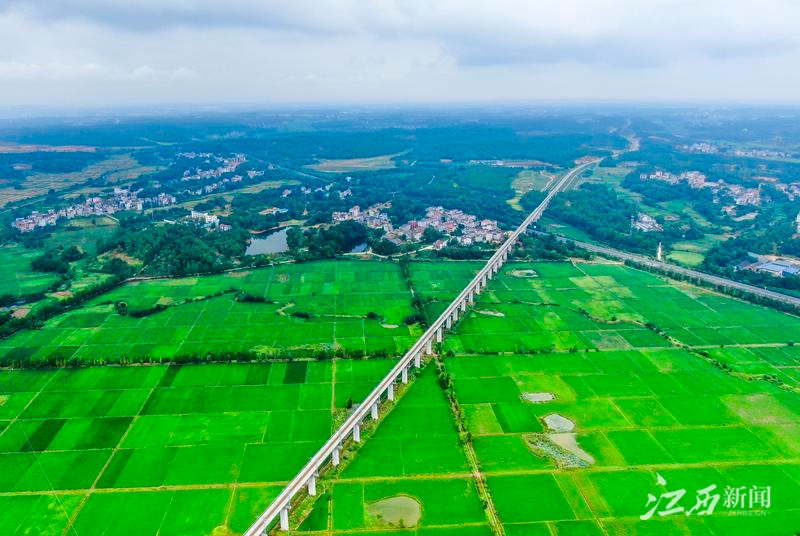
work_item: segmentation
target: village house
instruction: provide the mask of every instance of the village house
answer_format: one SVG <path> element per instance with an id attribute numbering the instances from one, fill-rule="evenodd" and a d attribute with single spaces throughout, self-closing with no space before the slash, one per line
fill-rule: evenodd
<path id="1" fill-rule="evenodd" d="M 663 226 L 658 223 L 654 218 L 648 215 L 643 213 L 639 213 L 636 218 L 634 222 L 632 223 L 633 227 L 644 232 L 659 232 L 663 230 Z"/>

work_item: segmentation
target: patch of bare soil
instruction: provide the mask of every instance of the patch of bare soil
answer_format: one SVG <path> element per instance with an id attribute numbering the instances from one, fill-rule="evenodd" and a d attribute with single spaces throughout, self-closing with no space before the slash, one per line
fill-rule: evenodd
<path id="1" fill-rule="evenodd" d="M 505 317 L 505 314 L 501 312 L 497 311 L 485 310 L 477 310 L 476 308 L 475 312 L 480 314 L 499 317 Z"/>
<path id="2" fill-rule="evenodd" d="M 527 278 L 534 278 L 538 277 L 538 273 L 536 271 L 529 269 L 516 269 L 509 272 L 510 275 L 514 277 Z"/>
<path id="3" fill-rule="evenodd" d="M 595 464 L 595 459 L 578 445 L 577 440 L 577 434 L 573 433 L 557 433 L 555 434 L 549 434 L 549 440 L 558 446 L 581 459 L 583 461 L 590 465 Z"/>
<path id="4" fill-rule="evenodd" d="M 553 393 L 545 392 L 526 392 L 521 395 L 522 399 L 529 402 L 536 403 L 541 403 L 551 401 L 555 399 L 555 395 Z"/>

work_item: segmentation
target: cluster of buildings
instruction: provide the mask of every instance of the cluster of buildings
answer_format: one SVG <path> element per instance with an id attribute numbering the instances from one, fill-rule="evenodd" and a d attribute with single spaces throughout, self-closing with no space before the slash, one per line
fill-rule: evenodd
<path id="1" fill-rule="evenodd" d="M 303 186 L 299 190 L 302 195 L 309 195 L 313 193 L 323 193 L 326 198 L 331 194 L 329 193 L 334 184 L 335 183 L 330 183 L 322 187 L 318 187 L 313 189 Z M 285 198 L 293 194 L 293 190 L 287 188 L 282 191 L 281 197 Z M 352 195 L 352 193 L 349 189 L 345 191 L 349 193 L 343 196 L 341 191 L 339 194 L 340 198 L 342 199 L 348 195 Z"/>
<path id="2" fill-rule="evenodd" d="M 779 151 L 763 149 L 737 149 L 732 151 L 732 155 L 740 157 L 763 158 L 789 158 L 792 156 L 790 153 Z"/>
<path id="3" fill-rule="evenodd" d="M 460 210 L 446 210 L 440 206 L 427 208 L 425 217 L 418 220 L 413 220 L 396 228 L 392 224 L 388 215 L 381 210 L 391 207 L 391 202 L 372 206 L 365 210 L 361 210 L 357 205 L 345 212 L 333 212 L 333 222 L 338 223 L 349 220 L 356 221 L 370 228 L 383 230 L 387 240 L 399 245 L 409 242 L 421 242 L 425 229 L 430 228 L 434 229 L 447 237 L 456 239 L 459 244 L 470 245 L 477 243 L 495 243 L 502 242 L 504 234 L 495 220 L 478 220 L 474 215 L 466 214 Z M 441 249 L 447 244 L 447 240 L 437 240 L 434 244 L 434 249 Z"/>
<path id="4" fill-rule="evenodd" d="M 487 219 L 479 220 L 474 215 L 466 214 L 459 209 L 447 210 L 440 206 L 430 207 L 426 210 L 426 217 L 415 221 L 411 221 L 399 228 L 398 232 L 407 236 L 410 241 L 421 241 L 424 230 L 429 227 L 449 237 L 455 238 L 460 245 L 471 245 L 475 243 L 497 243 L 503 241 L 504 233 L 500 229 L 496 221 Z M 437 242 L 434 247 L 440 249 L 445 245 Z M 460 229 L 460 234 L 455 233 Z"/>
<path id="5" fill-rule="evenodd" d="M 218 216 L 204 212 L 200 212 L 192 210 L 190 214 L 189 221 L 196 223 L 207 229 L 215 229 L 223 232 L 228 231 L 232 228 L 229 224 L 220 223 Z"/>
<path id="6" fill-rule="evenodd" d="M 313 193 L 324 193 L 327 198 L 328 193 L 334 184 L 330 183 L 322 187 L 318 187 L 314 189 L 309 188 L 305 187 L 301 187 L 300 190 L 303 195 L 309 195 Z"/>
<path id="7" fill-rule="evenodd" d="M 135 211 L 141 211 L 144 206 L 167 206 L 175 204 L 177 200 L 173 195 L 161 193 L 154 197 L 138 198 L 138 192 L 125 189 L 114 188 L 112 196 L 107 198 L 95 197 L 88 198 L 85 202 L 57 210 L 50 210 L 46 212 L 33 211 L 29 216 L 22 218 L 17 218 L 11 225 L 22 232 L 30 232 L 38 227 L 55 226 L 59 218 L 71 219 L 78 217 L 87 217 L 103 215 L 110 215 L 120 211 L 130 210 Z"/>
<path id="8" fill-rule="evenodd" d="M 779 183 L 773 185 L 776 189 L 784 193 L 788 197 L 790 201 L 794 201 L 796 197 L 800 197 L 800 182 L 794 182 L 790 184 Z"/>
<path id="9" fill-rule="evenodd" d="M 216 156 L 212 153 L 206 152 L 196 153 L 198 152 L 182 152 L 176 154 L 176 158 L 197 159 L 203 159 L 209 161 Z"/>
<path id="10" fill-rule="evenodd" d="M 682 181 L 686 181 L 691 187 L 696 189 L 703 188 L 712 188 L 713 193 L 723 192 L 733 198 L 736 205 L 748 205 L 759 206 L 761 202 L 761 193 L 760 188 L 745 188 L 741 186 L 728 184 L 721 180 L 714 182 L 708 181 L 706 175 L 698 171 L 688 171 L 678 174 L 662 171 L 656 171 L 652 173 L 640 173 L 640 179 L 645 180 L 657 180 L 673 184 L 677 184 Z"/>
<path id="11" fill-rule="evenodd" d="M 761 192 L 760 188 L 746 188 L 736 185 L 726 185 L 728 195 L 734 198 L 735 204 L 741 206 L 746 205 L 759 206 L 761 203 Z"/>
<path id="12" fill-rule="evenodd" d="M 141 190 L 134 191 L 115 187 L 111 196 L 88 198 L 85 202 L 61 209 L 44 212 L 33 211 L 29 216 L 16 219 L 11 225 L 22 232 L 28 232 L 37 228 L 56 225 L 59 218 L 71 219 L 77 217 L 108 215 L 127 210 L 141 211 L 146 207 L 162 207 L 175 204 L 177 200 L 173 194 L 161 193 L 153 197 L 143 198 L 137 197 Z M 221 188 L 226 184 L 243 181 L 243 175 L 223 176 L 235 172 L 238 167 L 247 161 L 243 154 L 238 154 L 228 157 L 217 156 L 211 153 L 182 152 L 175 156 L 192 160 L 201 159 L 206 164 L 210 164 L 215 167 L 208 169 L 203 169 L 199 166 L 184 172 L 181 181 L 219 179 L 214 182 L 196 187 L 191 187 L 176 194 L 202 195 L 211 193 Z M 230 229 L 229 225 L 219 223 L 218 218 L 201 213 L 192 212 L 190 221 L 200 221 L 204 226 L 224 231 Z M 246 175 L 251 179 L 264 175 L 264 171 L 249 170 Z M 153 187 L 160 188 L 160 184 L 154 182 Z"/>
<path id="13" fill-rule="evenodd" d="M 689 145 L 680 145 L 676 147 L 679 150 L 690 153 L 697 154 L 716 154 L 722 152 L 727 155 L 739 157 L 758 158 L 790 158 L 792 155 L 786 152 L 767 149 L 721 149 L 719 146 L 709 143 L 702 142 Z"/>
<path id="14" fill-rule="evenodd" d="M 683 151 L 690 153 L 699 154 L 715 154 L 719 152 L 720 148 L 715 145 L 707 143 L 697 143 L 690 145 L 683 145 L 677 146 L 677 149 Z"/>
<path id="15" fill-rule="evenodd" d="M 231 157 L 226 157 L 216 156 L 210 153 L 180 153 L 176 156 L 190 159 L 201 158 L 205 158 L 205 163 L 218 166 L 210 169 L 203 169 L 199 166 L 185 171 L 181 180 L 186 181 L 218 178 L 225 174 L 235 172 L 238 167 L 247 161 L 245 155 L 241 154 L 237 154 Z"/>
<path id="16" fill-rule="evenodd" d="M 236 175 L 229 178 L 224 178 L 216 182 L 202 186 L 196 189 L 187 189 L 182 192 L 183 194 L 198 195 L 208 194 L 220 189 L 224 185 L 228 183 L 234 183 L 241 182 L 243 178 L 241 175 Z"/>
<path id="17" fill-rule="evenodd" d="M 758 259 L 754 262 L 747 261 L 739 265 L 737 269 L 747 269 L 779 277 L 800 276 L 800 261 L 782 258 L 772 258 L 764 256 L 757 256 L 750 254 Z"/>
<path id="18" fill-rule="evenodd" d="M 394 230 L 388 215 L 381 211 L 385 208 L 390 208 L 392 203 L 385 203 L 372 206 L 362 211 L 359 206 L 355 206 L 344 212 L 333 212 L 332 218 L 334 223 L 338 223 L 349 220 L 358 222 L 370 228 L 377 229 L 381 229 L 388 234 L 394 232 Z"/>
<path id="19" fill-rule="evenodd" d="M 706 175 L 698 171 L 691 171 L 683 172 L 677 175 L 669 172 L 661 171 L 656 171 L 652 173 L 640 173 L 640 179 L 645 180 L 657 180 L 671 184 L 677 184 L 682 181 L 687 181 L 692 188 L 701 188 L 707 185 L 711 186 L 713 183 L 708 183 Z"/>

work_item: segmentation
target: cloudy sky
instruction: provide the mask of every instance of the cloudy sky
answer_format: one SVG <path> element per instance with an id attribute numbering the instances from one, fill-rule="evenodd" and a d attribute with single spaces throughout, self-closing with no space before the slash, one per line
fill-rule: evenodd
<path id="1" fill-rule="evenodd" d="M 0 106 L 96 106 L 174 104 L 232 104 L 247 105 L 340 103 L 503 102 L 552 100 L 753 102 L 796 103 L 800 100 L 800 2 L 789 0 L 154 0 L 0 0 Z"/>

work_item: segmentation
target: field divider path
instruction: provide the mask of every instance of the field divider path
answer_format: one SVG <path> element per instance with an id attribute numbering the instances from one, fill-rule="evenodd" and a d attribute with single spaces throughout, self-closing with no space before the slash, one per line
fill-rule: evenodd
<path id="1" fill-rule="evenodd" d="M 6 433 L 19 418 L 34 402 L 58 374 L 53 374 L 36 392 L 20 411 L 15 415 L 13 419 L 9 421 L 6 427 L 0 435 L 1 436 Z M 41 463 L 39 455 L 41 453 L 32 449 L 31 452 L 34 458 L 36 464 L 41 470 L 46 479 L 51 491 L 55 491 L 53 484 L 47 471 Z M 59 506 L 65 517 L 69 518 L 60 496 L 54 493 Z M 23 428 L 22 431 L 27 444 L 31 446 L 29 434 Z M 65 535 L 69 530 L 65 529 Z"/>
<path id="2" fill-rule="evenodd" d="M 436 320 L 432 322 L 426 331 L 334 433 L 250 527 L 244 536 L 258 536 L 267 533 L 278 517 L 281 530 L 289 531 L 289 509 L 293 498 L 308 488 L 309 495 L 316 495 L 317 479 L 328 463 L 338 467 L 343 444 L 352 436 L 352 440 L 357 443 L 361 442 L 361 426 L 363 421 L 370 417 L 376 421 L 379 417 L 379 406 L 384 398 L 391 401 L 395 400 L 395 383 L 399 380 L 405 384 L 409 381 L 409 369 L 413 366 L 420 369 L 423 355 L 432 355 L 434 344 L 441 343 L 446 332 L 450 330 L 458 319 L 498 272 L 518 240 L 531 224 L 539 219 L 553 198 L 564 189 L 581 173 L 602 159 L 598 158 L 581 164 L 567 172 L 553 187 L 542 201 L 508 237 L 498 248 L 485 265 Z"/>
<path id="3" fill-rule="evenodd" d="M 75 533 L 74 524 L 83 508 L 91 495 L 97 488 L 98 484 L 105 472 L 108 468 L 132 429 L 135 425 L 150 399 L 153 395 L 157 387 L 156 386 L 149 388 L 148 396 L 144 398 L 143 402 L 129 424 L 123 435 L 122 435 L 95 479 L 90 488 L 86 489 L 83 497 L 78 505 L 75 509 L 65 528 L 63 533 L 66 534 L 71 530 Z"/>
<path id="4" fill-rule="evenodd" d="M 480 498 L 485 503 L 485 509 L 492 532 L 497 536 L 505 536 L 505 530 L 498 514 L 497 509 L 487 484 L 485 476 L 481 470 L 480 461 L 473 444 L 472 440 L 465 435 L 469 433 L 465 425 L 459 420 L 460 407 L 454 393 L 452 396 L 448 396 L 448 406 L 463 438 L 463 449 L 472 472 L 470 476 L 473 478 Z M 445 371 L 445 367 L 440 355 L 435 357 L 437 368 L 441 371 Z"/>

